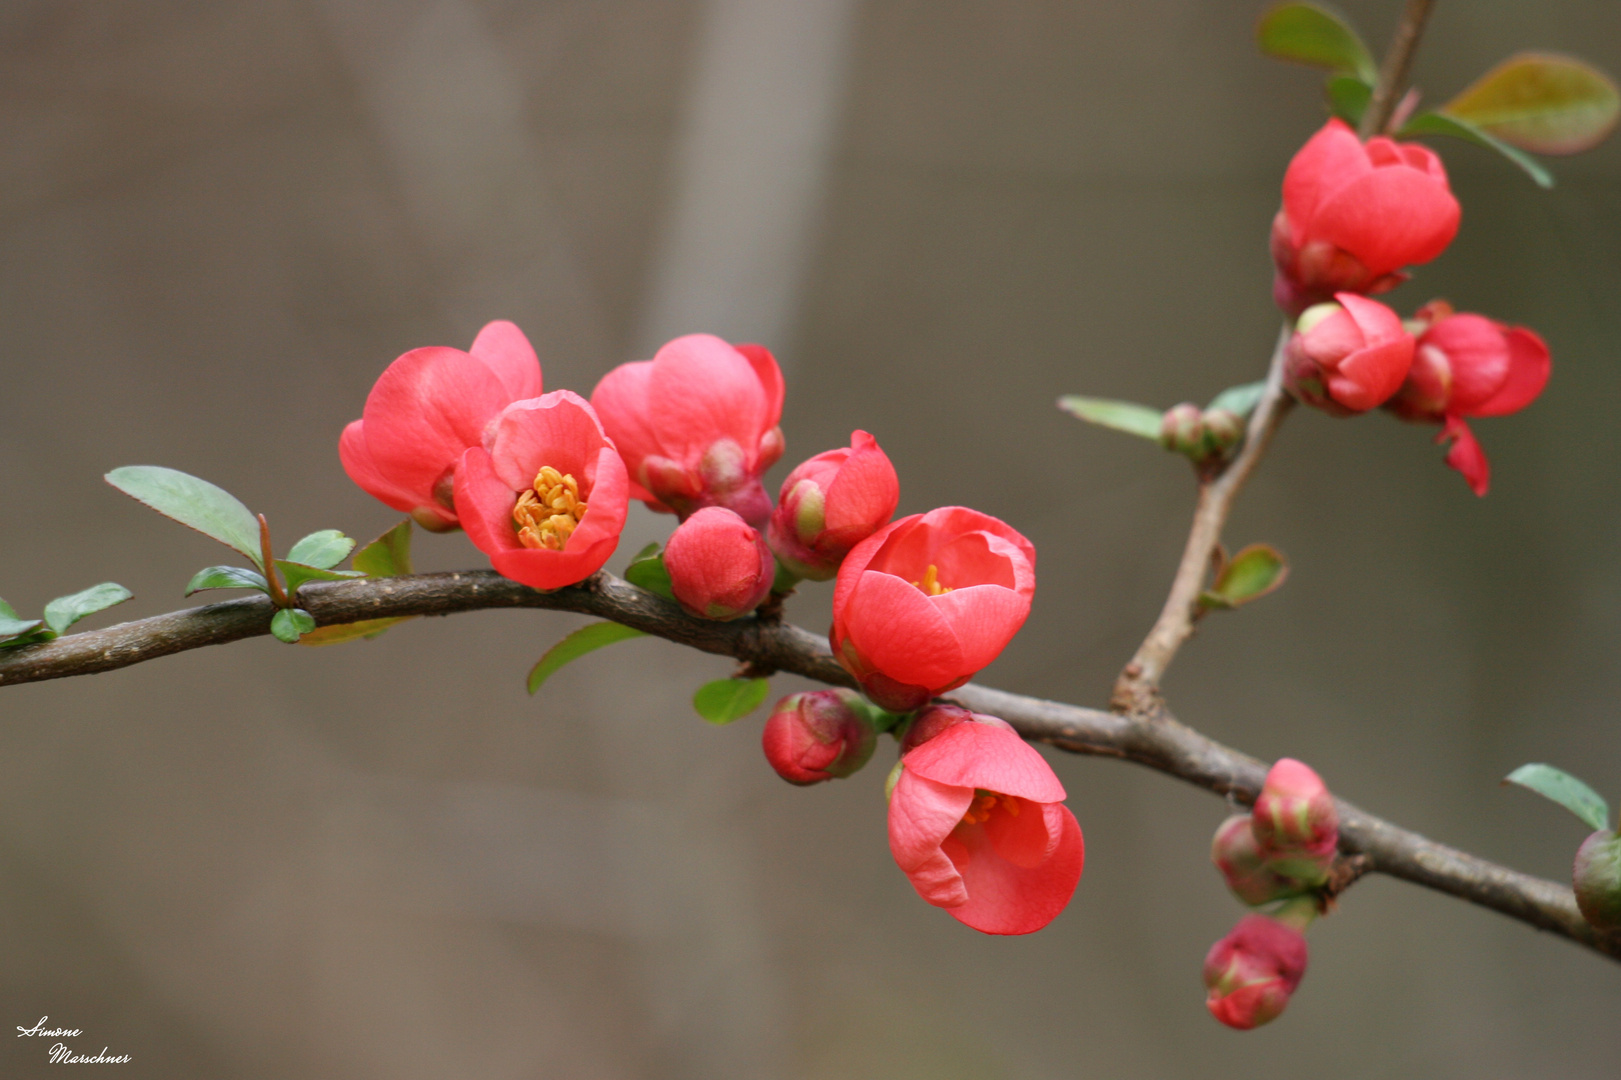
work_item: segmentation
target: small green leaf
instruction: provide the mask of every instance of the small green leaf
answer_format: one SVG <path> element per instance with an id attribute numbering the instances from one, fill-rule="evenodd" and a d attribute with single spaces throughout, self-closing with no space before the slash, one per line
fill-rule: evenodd
<path id="1" fill-rule="evenodd" d="M 1521 766 L 1507 776 L 1502 783 L 1521 786 L 1562 806 L 1595 831 L 1609 829 L 1609 809 L 1605 800 L 1585 783 L 1560 769 L 1546 764 L 1534 763 Z"/>
<path id="2" fill-rule="evenodd" d="M 770 689 L 769 680 L 764 678 L 748 679 L 718 679 L 697 689 L 693 699 L 694 708 L 702 718 L 713 724 L 722 725 L 730 723 L 755 710 L 765 701 Z"/>
<path id="3" fill-rule="evenodd" d="M 353 567 L 372 577 L 386 577 L 406 575 L 412 573 L 412 565 L 410 553 L 412 528 L 412 519 L 408 518 L 363 547 L 354 557 Z"/>
<path id="4" fill-rule="evenodd" d="M 315 620 L 308 612 L 298 608 L 285 608 L 276 610 L 271 621 L 271 633 L 285 643 L 298 643 L 301 634 L 308 633 L 316 628 Z"/>
<path id="5" fill-rule="evenodd" d="M 1287 579 L 1288 569 L 1285 559 L 1275 548 L 1265 544 L 1253 544 L 1241 550 L 1223 565 L 1211 589 L 1204 592 L 1199 599 L 1206 608 L 1231 609 L 1253 601 L 1275 590 Z"/>
<path id="6" fill-rule="evenodd" d="M 1271 57 L 1358 76 L 1370 84 L 1378 77 L 1377 68 L 1370 53 L 1355 31 L 1337 15 L 1318 5 L 1305 3 L 1289 3 L 1273 8 L 1263 15 L 1257 26 L 1257 41 L 1261 51 Z"/>
<path id="7" fill-rule="evenodd" d="M 1524 152 L 1465 121 L 1453 116 L 1434 112 L 1425 112 L 1413 117 L 1398 134 L 1405 136 L 1442 135 L 1458 138 L 1495 151 L 1519 166 L 1540 186 L 1546 189 L 1554 186 L 1554 178 L 1541 164 Z"/>
<path id="8" fill-rule="evenodd" d="M 1593 148 L 1607 137 L 1621 117 L 1621 92 L 1607 75 L 1578 59 L 1559 55 L 1527 52 L 1516 54 L 1493 68 L 1441 108 L 1442 112 L 1522 150 L 1551 155 L 1569 155 Z"/>
<path id="9" fill-rule="evenodd" d="M 643 590 L 674 600 L 670 577 L 657 543 L 652 543 L 642 549 L 628 566 L 625 572 L 625 579 Z"/>
<path id="10" fill-rule="evenodd" d="M 1372 86 L 1359 78 L 1351 76 L 1335 76 L 1326 81 L 1325 90 L 1331 113 L 1353 127 L 1358 125 L 1372 97 Z"/>
<path id="11" fill-rule="evenodd" d="M 133 593 L 117 583 L 105 582 L 67 596 L 57 598 L 49 602 L 44 609 L 44 620 L 49 627 L 58 634 L 65 633 L 68 628 L 80 619 L 130 599 Z"/>
<path id="12" fill-rule="evenodd" d="M 570 633 L 549 649 L 530 670 L 527 679 L 528 692 L 532 695 L 558 670 L 579 657 L 613 643 L 635 637 L 645 636 L 645 632 L 615 622 L 597 622 L 582 627 Z"/>
<path id="13" fill-rule="evenodd" d="M 1266 379 L 1254 382 L 1230 387 L 1220 393 L 1211 401 L 1206 411 L 1224 409 L 1232 412 L 1241 417 L 1246 417 L 1253 411 L 1266 389 Z"/>
<path id="14" fill-rule="evenodd" d="M 319 646 L 342 643 L 353 640 L 375 638 L 397 623 L 409 620 L 412 616 L 373 619 L 319 627 L 302 635 L 299 639 L 299 644 L 309 646 Z"/>
<path id="15" fill-rule="evenodd" d="M 356 542 L 335 528 L 309 534 L 293 545 L 286 556 L 289 561 L 323 569 L 330 569 L 346 558 L 354 548 Z"/>
<path id="16" fill-rule="evenodd" d="M 31 632 L 42 626 L 42 620 L 24 620 L 13 617 L 0 616 L 0 646 L 12 646 L 33 643 L 34 638 Z M 26 635 L 28 640 L 19 640 Z"/>
<path id="17" fill-rule="evenodd" d="M 153 509 L 242 553 L 263 569 L 257 520 L 238 499 L 215 485 L 177 470 L 155 466 L 128 466 L 115 469 L 104 476 L 108 483 Z"/>
<path id="18" fill-rule="evenodd" d="M 288 560 L 278 559 L 274 562 L 284 581 L 287 594 L 293 596 L 301 585 L 311 580 L 329 581 L 354 579 L 365 576 L 360 570 L 346 571 L 325 569 Z"/>
<path id="19" fill-rule="evenodd" d="M 1091 423 L 1148 439 L 1157 443 L 1161 437 L 1163 411 L 1132 403 L 1073 395 L 1067 395 L 1058 399 L 1058 406 L 1066 412 Z"/>
<path id="20" fill-rule="evenodd" d="M 206 568 L 198 572 L 188 584 L 184 595 L 189 596 L 199 591 L 220 588 L 249 588 L 268 593 L 269 589 L 265 578 L 256 571 L 233 566 L 221 565 Z"/>

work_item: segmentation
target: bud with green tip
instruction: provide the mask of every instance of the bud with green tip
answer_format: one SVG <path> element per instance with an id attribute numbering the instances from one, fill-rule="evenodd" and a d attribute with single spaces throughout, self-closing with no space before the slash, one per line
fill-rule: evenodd
<path id="1" fill-rule="evenodd" d="M 1270 853 L 1264 850 L 1255 839 L 1250 814 L 1240 814 L 1228 818 L 1218 829 L 1213 839 L 1211 858 L 1231 891 L 1244 903 L 1254 907 L 1308 892 L 1313 886 L 1321 883 L 1321 879 L 1302 881 L 1279 872 Z"/>
<path id="2" fill-rule="evenodd" d="M 1212 947 L 1205 960 L 1203 976 L 1208 992 L 1206 1006 L 1217 1020 L 1230 1027 L 1244 1031 L 1268 1023 L 1282 1013 L 1305 973 L 1309 956 L 1305 939 L 1297 929 L 1265 916 L 1253 914 L 1242 919 L 1229 934 Z"/>
<path id="3" fill-rule="evenodd" d="M 1621 932 L 1621 835 L 1612 830 L 1602 830 L 1592 833 L 1578 850 L 1573 871 L 1573 885 L 1579 909 L 1590 924 L 1603 931 Z"/>
<path id="4" fill-rule="evenodd" d="M 1185 402 L 1168 409 L 1163 415 L 1161 424 L 1160 443 L 1167 449 L 1190 456 L 1197 456 L 1202 453 L 1204 436 L 1203 413 L 1198 405 Z"/>
<path id="5" fill-rule="evenodd" d="M 866 764 L 875 749 L 877 738 L 870 706 L 857 694 L 844 688 L 792 694 L 779 701 L 768 718 L 762 736 L 762 745 L 769 764 L 788 782 L 802 786 L 852 775 Z"/>
<path id="6" fill-rule="evenodd" d="M 1259 845 L 1274 852 L 1296 854 L 1315 860 L 1331 862 L 1338 844 L 1338 817 L 1333 797 L 1319 776 L 1310 767 L 1295 759 L 1283 758 L 1276 762 L 1268 773 L 1254 808 L 1253 830 Z"/>
<path id="7" fill-rule="evenodd" d="M 1202 414 L 1204 446 L 1208 454 L 1224 456 L 1242 440 L 1246 432 L 1246 421 L 1237 413 L 1225 408 L 1212 408 Z"/>

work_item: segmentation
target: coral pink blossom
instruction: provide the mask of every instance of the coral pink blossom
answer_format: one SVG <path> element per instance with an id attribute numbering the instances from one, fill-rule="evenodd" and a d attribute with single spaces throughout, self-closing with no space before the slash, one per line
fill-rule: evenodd
<path id="1" fill-rule="evenodd" d="M 466 449 L 455 477 L 455 507 L 470 540 L 490 557 L 493 567 L 502 575 L 538 589 L 551 590 L 579 582 L 601 568 L 616 548 L 628 511 L 628 483 L 624 466 L 587 401 L 569 391 L 559 391 L 508 405 L 491 424 L 483 446 Z"/>
<path id="2" fill-rule="evenodd" d="M 733 510 L 762 530 L 772 509 L 759 478 L 782 454 L 784 443 L 779 426 L 784 394 L 783 378 L 771 353 L 759 345 L 732 345 L 713 335 L 695 334 L 675 339 L 660 348 L 652 360 L 622 364 L 606 375 L 593 391 L 592 402 L 622 456 L 632 479 L 631 494 L 657 511 L 678 513 L 683 519 L 704 506 L 719 505 Z"/>
<path id="3" fill-rule="evenodd" d="M 1283 206 L 1273 224 L 1271 244 L 1277 271 L 1273 293 L 1279 305 L 1292 316 L 1342 290 L 1365 294 L 1384 292 L 1406 279 L 1401 268 L 1434 260 L 1449 244 L 1457 232 L 1461 212 L 1439 157 L 1423 146 L 1376 137 L 1364 145 L 1344 122 L 1333 118 L 1293 157 L 1283 182 Z"/>
<path id="4" fill-rule="evenodd" d="M 870 434 L 859 430 L 852 433 L 850 446 L 821 453 L 793 469 L 782 485 L 777 508 L 772 514 L 768 535 L 773 550 L 787 568 L 801 578 L 823 581 L 833 577 L 850 549 L 889 522 L 899 502 L 899 481 L 891 462 Z"/>
<path id="5" fill-rule="evenodd" d="M 1084 865 L 1084 839 L 1075 818 L 1062 803 L 1066 792 L 1045 760 L 1013 731 L 993 724 L 967 722 L 953 724 L 905 755 L 889 804 L 888 828 L 891 853 L 920 896 L 970 927 L 991 934 L 1025 934 L 1042 928 L 1061 912 L 1073 894 Z"/>
<path id="6" fill-rule="evenodd" d="M 877 737 L 868 709 L 855 692 L 841 688 L 792 694 L 777 702 L 762 731 L 762 746 L 768 762 L 782 778 L 795 785 L 807 785 L 852 775 L 867 763 L 875 749 Z"/>
<path id="7" fill-rule="evenodd" d="M 1244 917 L 1228 935 L 1216 943 L 1207 954 L 1202 975 L 1208 990 L 1206 1006 L 1218 1022 L 1245 1031 L 1269 1022 L 1281 1014 L 1305 973 L 1309 954 L 1302 933 L 1267 916 L 1252 914 Z"/>
<path id="8" fill-rule="evenodd" d="M 775 575 L 775 560 L 760 534 L 732 510 L 721 507 L 705 507 L 682 522 L 667 543 L 664 558 L 674 596 L 684 609 L 696 616 L 722 622 L 749 613 L 767 598 Z"/>
<path id="9" fill-rule="evenodd" d="M 1450 306 L 1439 300 L 1423 307 L 1416 318 L 1424 328 L 1417 342 L 1414 361 L 1401 389 L 1385 406 L 1405 419 L 1444 425 L 1436 441 L 1452 443 L 1445 461 L 1464 475 L 1476 495 L 1485 495 L 1489 487 L 1489 462 L 1464 418 L 1497 417 L 1521 410 L 1541 394 L 1551 373 L 1551 354 L 1541 337 L 1527 328 L 1507 325 L 1476 314 L 1454 314 Z"/>
<path id="10" fill-rule="evenodd" d="M 1295 398 L 1339 417 L 1370 410 L 1386 401 L 1399 389 L 1411 365 L 1415 343 L 1396 313 L 1381 303 L 1350 293 L 1338 293 L 1337 304 L 1323 304 L 1307 310 L 1299 319 L 1299 328 L 1286 347 L 1285 384 Z"/>
<path id="11" fill-rule="evenodd" d="M 1035 549 L 1027 539 L 998 519 L 964 507 L 947 507 L 896 521 L 854 547 L 841 565 L 835 589 L 830 643 L 836 659 L 860 682 L 868 697 L 888 710 L 913 711 L 943 691 L 959 686 L 996 657 L 1026 621 L 1035 587 Z"/>
<path id="12" fill-rule="evenodd" d="M 467 353 L 448 347 L 421 347 L 399 357 L 380 376 L 368 396 L 361 419 L 349 423 L 341 435 L 339 453 L 346 472 L 358 486 L 391 507 L 410 514 L 425 528 L 443 532 L 459 525 L 453 501 L 454 474 L 466 449 L 482 445 L 487 424 L 511 402 L 542 394 L 542 371 L 532 347 L 519 329 L 511 322 L 495 321 L 484 327 Z"/>

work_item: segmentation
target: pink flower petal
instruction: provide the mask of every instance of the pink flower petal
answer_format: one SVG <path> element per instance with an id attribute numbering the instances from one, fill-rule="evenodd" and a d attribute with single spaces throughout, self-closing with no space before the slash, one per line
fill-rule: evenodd
<path id="1" fill-rule="evenodd" d="M 1317 209 L 1312 220 L 1312 234 L 1352 253 L 1365 265 L 1371 278 L 1433 259 L 1445 249 L 1456 234 L 1460 216 L 1459 205 L 1446 186 L 1433 177 L 1406 166 L 1393 166 L 1368 172 L 1337 188 Z"/>
<path id="2" fill-rule="evenodd" d="M 1301 234 L 1310 230 L 1318 207 L 1332 191 L 1359 176 L 1374 171 L 1367 153 L 1354 133 L 1341 121 L 1332 118 L 1301 149 L 1290 162 L 1283 182 L 1283 201 L 1295 243 L 1301 243 Z"/>
<path id="3" fill-rule="evenodd" d="M 1489 463 L 1482 447 L 1462 418 L 1454 416 L 1447 418 L 1443 431 L 1437 438 L 1436 442 L 1452 442 L 1445 459 L 1446 464 L 1460 472 L 1477 496 L 1485 496 L 1489 490 L 1490 472 Z"/>
<path id="4" fill-rule="evenodd" d="M 957 868 L 941 847 L 971 805 L 974 795 L 972 788 L 944 785 L 903 770 L 891 797 L 888 819 L 888 833 L 892 856 L 923 899 L 934 906 L 950 907 L 966 902 L 968 894 Z"/>
<path id="5" fill-rule="evenodd" d="M 907 770 L 942 784 L 984 789 L 1043 803 L 1061 802 L 1067 795 L 1046 759 L 1010 729 L 984 723 L 961 723 L 952 726 L 907 754 L 904 760 Z"/>
<path id="6" fill-rule="evenodd" d="M 1466 412 L 1474 417 L 1493 417 L 1511 414 L 1525 407 L 1538 397 L 1545 387 L 1551 373 L 1551 356 L 1543 338 L 1525 327 L 1511 327 L 1504 333 L 1510 353 L 1508 374 L 1501 388 L 1487 401 Z"/>
<path id="7" fill-rule="evenodd" d="M 540 396 L 543 392 L 542 371 L 537 357 L 528 339 L 514 323 L 503 320 L 489 322 L 481 331 L 469 351 L 471 355 L 484 362 L 504 387 L 509 402 Z"/>
<path id="8" fill-rule="evenodd" d="M 590 405 L 575 393 L 564 390 L 508 405 L 495 420 L 487 445 L 497 474 L 516 493 L 531 487 L 540 468 L 549 465 L 562 473 L 573 474 L 583 487 L 590 488 L 590 472 L 596 469 L 597 452 L 608 442 Z"/>
<path id="9" fill-rule="evenodd" d="M 870 570 L 862 574 L 850 610 L 845 613 L 844 629 L 850 641 L 874 669 L 901 683 L 927 687 L 946 687 L 968 673 L 963 661 L 963 651 L 953 627 L 920 589 L 892 575 Z"/>
<path id="10" fill-rule="evenodd" d="M 1002 585 L 989 584 L 962 587 L 928 600 L 945 616 L 961 648 L 963 671 L 972 674 L 989 665 L 1015 636 L 1027 618 L 1031 605 L 1030 598 Z"/>
<path id="11" fill-rule="evenodd" d="M 957 865 L 969 897 L 965 902 L 946 911 L 963 924 L 985 933 L 1007 935 L 1031 933 L 1044 927 L 1068 905 L 1084 867 L 1085 851 L 1083 835 L 1072 813 L 1061 804 L 1044 807 L 1048 828 L 1058 834 L 1051 857 L 1036 867 L 1020 867 L 997 856 L 988 836 L 981 830 L 963 830 L 961 835 L 968 857 Z"/>
<path id="12" fill-rule="evenodd" d="M 397 359 L 379 378 L 368 397 L 363 414 L 366 445 L 374 465 L 403 488 L 427 493 L 466 448 L 481 445 L 485 426 L 511 401 L 504 386 L 487 365 L 456 349 L 431 347 L 414 350 Z"/>

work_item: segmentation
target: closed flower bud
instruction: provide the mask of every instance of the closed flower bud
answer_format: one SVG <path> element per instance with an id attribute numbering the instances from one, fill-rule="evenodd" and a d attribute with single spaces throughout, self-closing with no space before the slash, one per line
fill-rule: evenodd
<path id="1" fill-rule="evenodd" d="M 1574 871 L 1574 889 L 1579 909 L 1590 924 L 1603 931 L 1621 932 L 1621 836 L 1614 831 L 1605 830 L 1593 833 L 1581 846 L 1576 857 Z"/>
<path id="2" fill-rule="evenodd" d="M 1202 410 L 1196 404 L 1184 402 L 1166 411 L 1162 418 L 1160 442 L 1166 449 L 1192 456 L 1202 454 L 1204 429 Z"/>
<path id="3" fill-rule="evenodd" d="M 678 527 L 668 542 L 663 556 L 675 598 L 687 612 L 702 618 L 723 621 L 745 615 L 761 604 L 769 593 L 776 569 L 773 556 L 758 532 L 736 513 L 721 507 L 706 507 L 691 515 Z"/>
<path id="4" fill-rule="evenodd" d="M 1272 225 L 1271 248 L 1276 267 L 1274 295 L 1279 306 L 1292 316 L 1341 292 L 1372 294 L 1384 292 L 1405 280 L 1404 267 L 1431 261 L 1447 247 L 1457 230 L 1461 212 L 1439 157 L 1423 146 L 1376 137 L 1363 144 L 1345 123 L 1333 118 L 1293 157 L 1283 181 L 1283 206 Z"/>
<path id="5" fill-rule="evenodd" d="M 1350 293 L 1336 295 L 1338 303 L 1317 305 L 1302 314 L 1285 354 L 1285 386 L 1296 399 L 1339 417 L 1374 409 L 1395 394 L 1408 373 L 1414 355 L 1414 340 L 1395 313 L 1381 303 Z"/>
<path id="6" fill-rule="evenodd" d="M 1217 1020 L 1230 1027 L 1244 1031 L 1270 1022 L 1282 1013 L 1305 973 L 1309 953 L 1302 933 L 1266 916 L 1251 914 L 1242 919 L 1232 931 L 1212 947 L 1204 962 L 1203 978 L 1208 991 L 1206 1006 Z"/>
<path id="7" fill-rule="evenodd" d="M 1254 808 L 1252 829 L 1260 846 L 1273 852 L 1294 853 L 1332 862 L 1338 843 L 1338 817 L 1333 797 L 1320 778 L 1310 767 L 1294 759 L 1284 758 L 1276 762 L 1268 773 Z"/>
<path id="8" fill-rule="evenodd" d="M 1218 829 L 1212 842 L 1212 861 L 1221 873 L 1231 891 L 1245 904 L 1256 906 L 1305 893 L 1318 882 L 1303 882 L 1279 873 L 1256 839 L 1252 827 L 1251 814 L 1230 816 Z"/>
<path id="9" fill-rule="evenodd" d="M 792 694 L 778 702 L 763 728 L 762 743 L 767 760 L 782 778 L 799 786 L 852 775 L 869 761 L 878 740 L 869 712 L 859 695 L 843 688 Z"/>
<path id="10" fill-rule="evenodd" d="M 899 502 L 899 481 L 893 466 L 870 433 L 853 431 L 850 447 L 820 453 L 794 469 L 782 485 L 777 508 L 770 519 L 769 543 L 785 567 L 802 579 L 825 580 L 833 578 L 848 551 L 889 522 Z"/>
<path id="11" fill-rule="evenodd" d="M 1205 411 L 1202 416 L 1205 452 L 1210 455 L 1224 455 L 1242 440 L 1246 432 L 1246 424 L 1244 418 L 1228 409 L 1219 408 Z"/>

